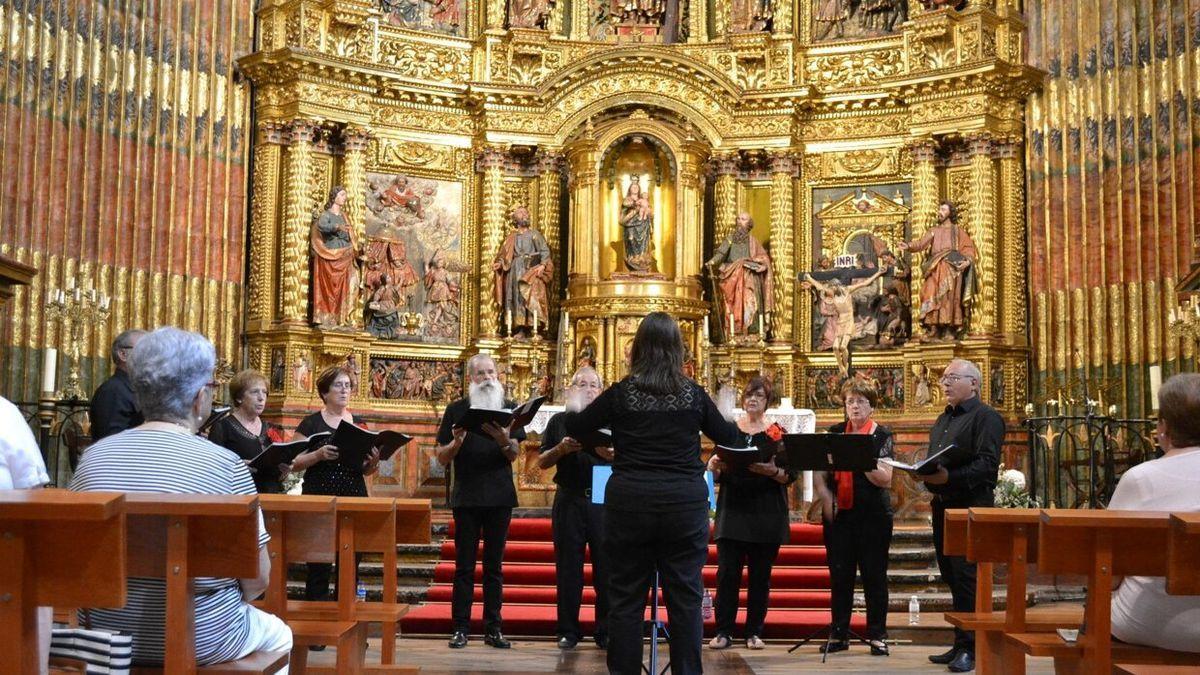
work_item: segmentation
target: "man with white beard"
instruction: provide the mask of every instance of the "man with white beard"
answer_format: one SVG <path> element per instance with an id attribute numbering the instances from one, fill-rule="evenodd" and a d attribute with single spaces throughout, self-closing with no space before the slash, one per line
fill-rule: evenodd
<path id="1" fill-rule="evenodd" d="M 437 438 L 436 456 L 442 466 L 453 464 L 450 503 L 453 512 L 456 559 L 452 598 L 453 633 L 449 643 L 450 648 L 464 648 L 468 642 L 477 550 L 481 537 L 483 542 L 484 643 L 497 648 L 512 647 L 501 631 L 502 563 L 512 511 L 517 504 L 512 468 L 525 434 L 523 429 L 503 428 L 491 423 L 484 426 L 485 434 L 472 433 L 457 424 L 470 407 L 496 409 L 515 407 L 515 403 L 505 400 L 494 360 L 488 354 L 475 354 L 466 363 L 470 384 L 468 397 L 448 405 L 443 414 Z"/>
<path id="2" fill-rule="evenodd" d="M 554 482 L 558 485 L 552 509 L 552 529 L 555 552 L 557 596 L 557 622 L 558 648 L 571 650 L 583 637 L 579 616 L 584 580 L 585 545 L 590 551 L 593 570 L 593 586 L 596 592 L 594 638 L 597 645 L 606 649 L 608 640 L 607 629 L 608 594 L 607 558 L 604 551 L 604 506 L 591 501 L 592 467 L 610 463 L 613 457 L 612 448 L 595 448 L 598 457 L 582 451 L 583 447 L 579 441 L 566 435 L 563 412 L 551 417 L 542 436 L 542 450 L 538 464 L 541 469 L 557 466 Z M 569 413 L 581 411 L 597 397 L 603 388 L 600 377 L 593 368 L 585 366 L 576 371 L 567 390 L 566 409 Z"/>

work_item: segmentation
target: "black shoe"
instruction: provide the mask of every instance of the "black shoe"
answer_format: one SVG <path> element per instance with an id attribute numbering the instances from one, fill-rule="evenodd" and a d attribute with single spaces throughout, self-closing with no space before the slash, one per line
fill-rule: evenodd
<path id="1" fill-rule="evenodd" d="M 321 645 L 313 644 L 308 647 L 309 651 L 320 652 L 326 649 L 326 645 Z"/>
<path id="2" fill-rule="evenodd" d="M 466 631 L 455 631 L 448 643 L 449 648 L 463 648 L 467 646 L 468 642 L 468 637 Z"/>
<path id="3" fill-rule="evenodd" d="M 578 644 L 578 640 L 569 636 L 560 636 L 557 642 L 557 647 L 560 649 L 573 649 Z"/>
<path id="4" fill-rule="evenodd" d="M 511 642 L 505 638 L 500 631 L 494 631 L 496 632 L 486 633 L 484 637 L 484 643 L 495 648 L 502 649 L 507 649 L 512 647 Z"/>
<path id="5" fill-rule="evenodd" d="M 609 642 L 609 638 L 607 634 L 598 634 L 594 637 L 594 641 L 598 648 L 602 650 L 607 650 Z"/>
<path id="6" fill-rule="evenodd" d="M 888 644 L 882 640 L 870 640 L 870 653 L 874 656 L 887 656 L 890 654 Z"/>
<path id="7" fill-rule="evenodd" d="M 936 664 L 948 664 L 952 662 L 958 654 L 960 650 L 956 645 L 948 651 L 942 654 L 932 655 L 928 657 L 929 661 Z"/>
<path id="8" fill-rule="evenodd" d="M 952 672 L 961 673 L 973 671 L 975 668 L 975 662 L 974 655 L 966 650 L 962 650 L 958 654 L 948 665 L 948 669 Z"/>
<path id="9" fill-rule="evenodd" d="M 821 653 L 831 653 L 849 650 L 849 640 L 836 640 L 822 644 L 820 648 Z"/>

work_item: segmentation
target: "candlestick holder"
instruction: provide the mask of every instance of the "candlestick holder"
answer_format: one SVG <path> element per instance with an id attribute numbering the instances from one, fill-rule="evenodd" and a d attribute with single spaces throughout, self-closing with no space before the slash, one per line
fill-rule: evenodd
<path id="1" fill-rule="evenodd" d="M 69 279 L 67 291 L 56 289 L 47 292 L 46 319 L 60 321 L 68 336 L 67 353 L 70 365 L 66 384 L 55 398 L 74 400 L 85 400 L 86 396 L 81 386 L 80 360 L 81 354 L 83 329 L 87 324 L 101 330 L 106 324 L 111 311 L 110 298 L 93 287 L 85 291 L 80 287 L 74 287 L 74 281 Z"/>

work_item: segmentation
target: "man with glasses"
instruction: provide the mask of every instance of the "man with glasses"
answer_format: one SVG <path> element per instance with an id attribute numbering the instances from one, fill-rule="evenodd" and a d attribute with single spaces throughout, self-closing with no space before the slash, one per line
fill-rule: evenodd
<path id="1" fill-rule="evenodd" d="M 962 556 L 946 556 L 943 551 L 944 513 L 948 508 L 993 507 L 993 496 L 1005 431 L 1004 420 L 997 411 L 980 400 L 981 371 L 973 362 L 955 358 L 946 367 L 940 382 L 947 402 L 945 410 L 936 420 L 930 432 L 929 452 L 934 453 L 954 444 L 969 460 L 952 467 L 941 465 L 935 473 L 927 475 L 914 474 L 915 478 L 924 482 L 932 495 L 933 538 L 940 574 L 951 590 L 954 611 L 973 612 L 975 604 L 976 565 Z M 951 672 L 966 672 L 974 669 L 975 646 L 973 633 L 956 628 L 954 645 L 948 652 L 928 657 L 933 663 L 947 664 Z"/>
<path id="2" fill-rule="evenodd" d="M 594 455 L 587 452 L 580 441 L 566 434 L 564 413 L 556 413 L 548 422 L 543 434 L 538 466 L 542 469 L 558 466 L 554 478 L 557 488 L 552 510 L 552 527 L 557 575 L 557 622 L 558 648 L 571 650 L 583 637 L 579 617 L 584 581 L 585 545 L 590 552 L 593 569 L 593 586 L 596 592 L 594 640 L 602 649 L 607 647 L 607 627 L 608 595 L 607 561 L 602 543 L 604 538 L 604 505 L 591 503 L 592 466 L 610 463 L 613 457 L 612 448 L 594 448 Z M 576 370 L 566 394 L 566 412 L 578 412 L 595 400 L 603 388 L 599 375 L 593 368 L 585 366 Z"/>
<path id="3" fill-rule="evenodd" d="M 134 329 L 122 332 L 114 340 L 111 347 L 111 356 L 115 370 L 114 374 L 98 387 L 92 397 L 90 405 L 91 434 L 94 441 L 140 425 L 144 422 L 135 399 L 129 375 L 129 359 L 136 344 L 146 332 Z"/>

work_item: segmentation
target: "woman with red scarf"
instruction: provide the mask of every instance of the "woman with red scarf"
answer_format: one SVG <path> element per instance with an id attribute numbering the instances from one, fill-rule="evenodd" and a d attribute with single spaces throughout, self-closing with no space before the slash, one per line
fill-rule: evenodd
<path id="1" fill-rule="evenodd" d="M 713 537 L 716 541 L 718 561 L 717 590 L 715 601 L 716 634 L 709 644 L 710 649 L 724 649 L 731 646 L 736 621 L 743 566 L 747 568 L 747 610 L 744 636 L 747 649 L 762 649 L 765 645 L 761 638 L 767 611 L 771 572 L 780 547 L 789 538 L 789 517 L 786 486 L 796 479 L 797 473 L 782 466 L 782 458 L 750 464 L 747 469 L 729 470 L 714 452 L 708 465 L 720 487 L 717 504 Z M 747 385 L 742 396 L 743 415 L 737 422 L 739 429 L 750 437 L 752 444 L 761 448 L 778 444 L 784 432 L 777 424 L 769 424 L 764 416 L 771 395 L 770 386 L 764 378 L 754 377 Z"/>
<path id="2" fill-rule="evenodd" d="M 842 651 L 849 648 L 848 635 L 853 598 L 856 567 L 861 573 L 867 612 L 867 635 L 872 655 L 888 656 L 886 625 L 888 602 L 887 576 L 888 556 L 893 527 L 890 494 L 892 468 L 878 461 L 877 468 L 869 472 L 819 472 L 814 482 L 816 491 L 821 499 L 827 560 L 831 576 L 832 621 L 830 642 L 821 650 Z M 870 419 L 879 396 L 872 384 L 853 378 L 841 388 L 847 420 L 830 428 L 831 433 L 871 434 L 879 458 L 894 457 L 894 443 L 891 431 Z"/>

